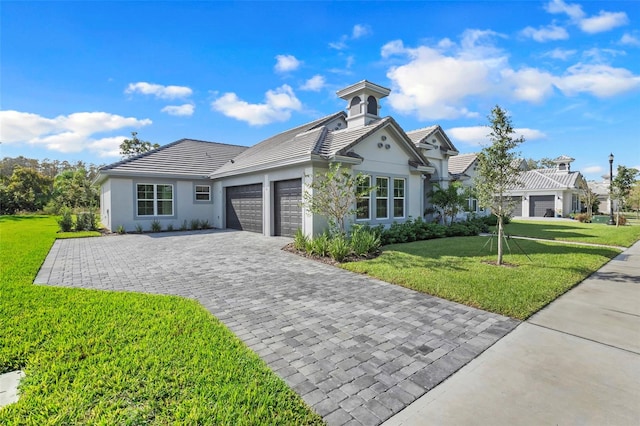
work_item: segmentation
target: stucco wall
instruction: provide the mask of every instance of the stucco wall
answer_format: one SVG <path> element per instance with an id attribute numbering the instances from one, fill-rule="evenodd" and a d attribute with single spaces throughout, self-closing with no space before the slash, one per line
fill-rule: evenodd
<path id="1" fill-rule="evenodd" d="M 122 225 L 127 232 L 135 231 L 138 224 L 145 231 L 149 231 L 154 220 L 158 221 L 165 230 L 170 224 L 176 230 L 183 226 L 185 219 L 189 227 L 191 220 L 197 219 L 201 221 L 208 221 L 214 227 L 214 214 L 213 207 L 216 202 L 215 197 L 210 201 L 195 201 L 195 185 L 209 185 L 213 187 L 212 181 L 206 180 L 186 180 L 147 178 L 112 178 L 103 183 L 101 193 L 101 221 L 108 229 L 115 231 Z M 136 184 L 168 184 L 173 185 L 173 216 L 145 216 L 141 217 L 136 215 Z"/>

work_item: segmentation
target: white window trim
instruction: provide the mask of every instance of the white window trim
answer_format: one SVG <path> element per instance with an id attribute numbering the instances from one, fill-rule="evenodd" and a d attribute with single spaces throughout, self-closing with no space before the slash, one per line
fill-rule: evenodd
<path id="1" fill-rule="evenodd" d="M 375 207 L 375 220 L 389 220 L 389 198 L 390 200 L 389 194 L 390 190 L 389 185 L 390 180 L 389 177 L 383 176 L 376 176 L 376 183 L 375 200 L 376 200 Z M 387 184 L 386 188 L 387 188 L 387 197 L 378 197 L 378 179 L 382 180 L 386 180 Z M 378 205 L 378 199 L 382 200 L 386 200 L 386 216 L 382 217 L 378 217 L 378 213 L 377 209 Z"/>
<path id="2" fill-rule="evenodd" d="M 173 184 L 163 183 L 145 183 L 141 182 L 136 184 L 135 200 L 136 202 L 135 208 L 136 210 L 136 216 L 141 218 L 158 217 L 173 217 L 175 214 L 175 189 Z M 171 214 L 158 214 L 158 201 L 169 201 L 164 199 L 162 200 L 158 199 L 157 194 L 157 186 L 167 186 L 171 187 Z M 153 187 L 153 199 L 138 199 L 138 188 L 140 185 L 151 186 Z M 140 214 L 138 205 L 139 201 L 153 201 L 153 215 Z"/>
<path id="3" fill-rule="evenodd" d="M 368 209 L 367 214 L 368 212 L 367 217 L 363 217 L 359 218 L 358 216 L 360 212 L 356 210 L 356 221 L 370 221 L 371 219 L 372 201 L 371 192 L 369 192 L 366 196 L 362 197 L 361 196 L 361 200 L 367 200 Z M 368 182 L 366 186 L 371 188 L 371 176 L 369 175 L 365 175 L 367 176 L 363 176 L 366 178 Z M 356 202 L 356 209 L 358 206 L 358 199 Z"/>
<path id="4" fill-rule="evenodd" d="M 396 219 L 402 219 L 406 217 L 406 179 L 404 178 L 393 178 L 394 185 L 393 188 L 393 196 L 392 198 L 393 202 L 392 206 L 393 210 L 393 218 Z M 396 216 L 395 213 L 395 200 L 399 199 L 397 200 L 402 199 L 403 205 L 403 215 L 401 216 Z M 397 181 L 402 181 L 403 183 L 403 196 L 401 197 L 396 197 L 395 194 L 395 182 Z"/>
<path id="5" fill-rule="evenodd" d="M 211 200 L 211 185 L 200 185 L 196 184 L 194 190 L 194 195 L 195 199 L 193 199 L 197 202 L 210 202 Z M 207 195 L 207 199 L 198 199 L 198 195 Z M 206 188 L 209 189 L 205 192 L 200 192 L 199 193 L 198 188 Z"/>

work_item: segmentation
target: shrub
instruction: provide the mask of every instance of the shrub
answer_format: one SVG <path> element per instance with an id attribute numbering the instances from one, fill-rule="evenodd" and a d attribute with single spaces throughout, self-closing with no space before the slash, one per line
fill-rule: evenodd
<path id="1" fill-rule="evenodd" d="M 485 216 L 481 219 L 489 226 L 497 226 L 497 216 L 493 214 L 490 215 L 486 216 Z M 508 216 L 504 216 L 503 220 L 503 224 L 505 225 L 510 223 L 511 218 Z"/>
<path id="2" fill-rule="evenodd" d="M 355 228 L 351 235 L 350 245 L 351 249 L 356 255 L 361 256 L 376 252 L 379 249 L 381 240 L 379 236 L 372 230 L 368 228 L 360 227 L 362 228 Z"/>
<path id="3" fill-rule="evenodd" d="M 301 228 L 298 228 L 294 236 L 294 248 L 301 251 L 306 251 L 307 248 L 308 238 L 304 233 Z"/>
<path id="4" fill-rule="evenodd" d="M 182 231 L 186 231 L 188 228 L 188 224 L 186 219 L 185 219 L 180 227 L 181 232 Z"/>
<path id="5" fill-rule="evenodd" d="M 167 231 L 171 232 L 174 231 L 174 227 L 172 223 L 171 223 L 167 225 Z"/>
<path id="6" fill-rule="evenodd" d="M 329 254 L 330 236 L 325 232 L 312 240 L 312 244 L 311 253 L 320 256 L 325 257 Z"/>
<path id="7" fill-rule="evenodd" d="M 574 216 L 574 219 L 577 220 L 582 223 L 591 223 L 592 217 L 586 213 L 579 213 Z"/>
<path id="8" fill-rule="evenodd" d="M 337 234 L 331 239 L 328 250 L 331 258 L 338 262 L 342 261 L 350 254 L 351 250 L 349 243 L 345 237 L 341 234 Z"/>
<path id="9" fill-rule="evenodd" d="M 151 231 L 154 232 L 159 232 L 162 230 L 162 226 L 160 222 L 157 220 L 153 220 L 151 223 Z"/>
<path id="10" fill-rule="evenodd" d="M 200 224 L 201 229 L 211 229 L 212 227 L 212 226 L 209 221 L 210 220 L 202 220 Z"/>
<path id="11" fill-rule="evenodd" d="M 192 219 L 190 222 L 190 229 L 192 230 L 196 230 L 201 229 L 201 224 L 199 219 Z"/>
<path id="12" fill-rule="evenodd" d="M 116 232 L 121 235 L 126 233 L 125 227 L 123 225 L 120 225 L 116 228 Z"/>
<path id="13" fill-rule="evenodd" d="M 627 221 L 627 218 L 623 215 L 619 213 L 616 216 L 616 224 L 619 225 L 623 226 L 626 225 Z"/>
<path id="14" fill-rule="evenodd" d="M 72 232 L 74 224 L 73 221 L 73 216 L 71 211 L 68 207 L 61 210 L 61 216 L 58 220 L 58 224 L 62 232 Z"/>
<path id="15" fill-rule="evenodd" d="M 141 233 L 143 232 L 143 228 L 141 224 L 137 223 L 139 224 L 136 224 L 135 229 L 137 233 Z"/>

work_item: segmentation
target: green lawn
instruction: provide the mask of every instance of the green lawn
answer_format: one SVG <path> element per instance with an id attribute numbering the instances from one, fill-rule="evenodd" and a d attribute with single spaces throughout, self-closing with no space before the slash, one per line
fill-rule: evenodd
<path id="1" fill-rule="evenodd" d="M 541 221 L 515 220 L 505 226 L 505 233 L 509 235 L 539 238 L 553 240 L 583 242 L 628 247 L 640 239 L 640 226 L 632 225 L 618 227 L 602 224 L 581 223 L 577 221 Z"/>
<path id="2" fill-rule="evenodd" d="M 175 297 L 48 287 L 31 284 L 56 235 L 57 225 L 52 217 L 0 217 L 0 373 L 22 368 L 27 374 L 20 387 L 21 397 L 19 401 L 0 410 L 0 424 L 185 424 L 321 424 L 322 420 L 251 351 L 222 324 L 195 301 Z"/>
<path id="3" fill-rule="evenodd" d="M 520 319 L 527 318 L 589 275 L 618 254 L 618 249 L 581 246 L 523 240 L 509 240 L 512 254 L 506 254 L 504 260 L 515 267 L 498 267 L 484 262 L 495 260 L 496 244 L 493 240 L 493 254 L 487 237 L 456 237 L 385 246 L 382 255 L 375 259 L 342 264 L 343 268 L 375 277 L 379 279 L 460 303 Z M 530 261 L 519 249 L 529 255 Z"/>

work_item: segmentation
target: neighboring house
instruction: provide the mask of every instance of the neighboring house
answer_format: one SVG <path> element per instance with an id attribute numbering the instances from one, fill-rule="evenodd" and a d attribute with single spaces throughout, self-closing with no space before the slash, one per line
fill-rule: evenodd
<path id="1" fill-rule="evenodd" d="M 103 224 L 112 230 L 122 226 L 129 232 L 139 225 L 147 231 L 154 220 L 160 221 L 164 230 L 170 224 L 175 228 L 192 219 L 207 220 L 213 227 L 246 230 L 271 235 L 292 236 L 299 227 L 307 235 L 314 235 L 326 229 L 326 220 L 307 211 L 302 205 L 302 194 L 309 190 L 315 175 L 328 169 L 330 163 L 337 162 L 367 176 L 370 185 L 377 187 L 369 196 L 358 203 L 358 214 L 352 218 L 352 222 L 389 225 L 395 221 L 402 222 L 411 217 L 422 217 L 426 203 L 424 196 L 432 180 L 448 182 L 448 159 L 458 152 L 439 126 L 406 133 L 392 117 L 380 117 L 380 100 L 390 93 L 388 89 L 365 80 L 336 92 L 347 104 L 347 113 L 341 111 L 273 136 L 249 148 L 237 146 L 188 140 L 181 140 L 133 158 L 101 168 L 98 181 L 101 185 L 101 215 Z"/>
<path id="2" fill-rule="evenodd" d="M 565 156 L 560 156 L 552 161 L 556 164 L 556 168 L 527 170 L 520 175 L 520 186 L 511 190 L 507 193 L 515 202 L 515 209 L 512 216 L 529 217 L 556 217 L 567 216 L 571 213 L 579 213 L 582 209 L 580 196 L 586 187 L 586 182 L 580 171 L 571 171 L 570 165 L 575 159 Z"/>
<path id="3" fill-rule="evenodd" d="M 602 176 L 603 180 L 599 182 L 595 181 L 588 181 L 587 183 L 589 187 L 597 196 L 597 198 L 600 202 L 598 206 L 598 212 L 602 214 L 610 214 L 610 178 L 608 174 Z M 618 200 L 612 200 L 613 204 L 613 212 L 617 211 Z"/>

